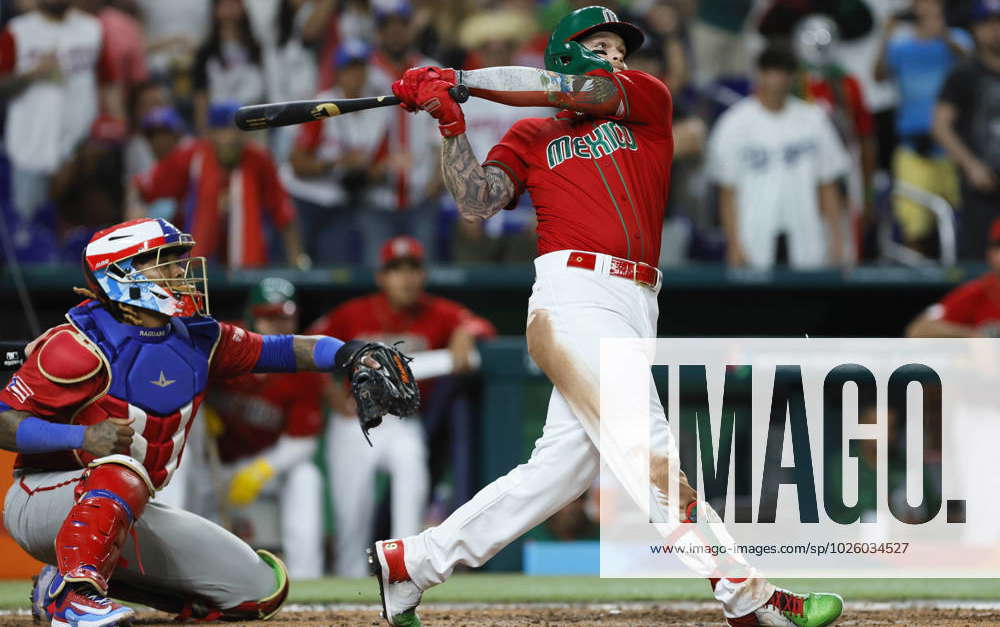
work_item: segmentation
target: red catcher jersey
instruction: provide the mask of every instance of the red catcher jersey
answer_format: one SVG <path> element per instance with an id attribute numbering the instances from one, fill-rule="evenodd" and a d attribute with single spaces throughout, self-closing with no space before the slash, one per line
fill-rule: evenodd
<path id="1" fill-rule="evenodd" d="M 932 306 L 928 313 L 931 318 L 976 327 L 991 324 L 1000 323 L 1000 276 L 992 272 L 961 285 L 950 292 L 936 305 Z"/>
<path id="2" fill-rule="evenodd" d="M 43 346 L 54 333 L 39 344 L 0 394 L 0 401 L 17 410 L 21 410 L 52 422 L 91 425 L 111 417 L 130 417 L 129 408 L 124 402 L 120 402 L 119 415 L 108 415 L 101 403 L 95 401 L 105 396 L 110 382 L 107 367 L 102 367 L 94 375 L 79 382 L 57 383 L 42 374 L 38 362 Z M 225 323 L 220 323 L 219 338 L 209 366 L 210 381 L 240 376 L 250 372 L 258 360 L 263 341 L 261 336 Z M 52 470 L 68 470 L 82 467 L 77 451 L 60 451 L 48 453 L 16 456 L 15 467 L 41 468 Z M 181 450 L 171 452 L 171 463 L 180 464 L 186 433 L 182 437 L 169 433 L 152 432 L 158 423 L 132 424 L 138 435 L 147 440 L 164 441 L 173 438 Z M 168 460 L 155 461 L 156 467 L 149 467 L 154 460 L 144 462 L 154 482 Z M 199 393 L 191 402 L 190 415 L 195 416 L 204 395 Z M 71 325 L 65 324 L 55 328 L 73 330 Z M 185 428 L 189 430 L 192 420 L 187 420 Z"/>
<path id="3" fill-rule="evenodd" d="M 307 437 L 319 435 L 323 424 L 321 405 L 326 379 L 324 374 L 317 372 L 297 372 L 293 373 L 251 374 L 213 384 L 208 391 L 206 403 L 217 412 L 224 425 L 223 436 L 217 439 L 220 458 L 225 464 L 254 456 L 272 446 L 284 434 L 295 437 Z"/>
<path id="4" fill-rule="evenodd" d="M 527 188 L 536 209 L 539 256 L 563 248 L 603 253 L 656 265 L 659 257 L 664 210 L 667 202 L 673 149 L 671 96 L 666 86 L 657 78 L 639 71 L 608 72 L 601 70 L 590 74 L 611 77 L 618 85 L 622 100 L 618 114 L 610 119 L 561 114 L 553 119 L 529 118 L 518 121 L 490 152 L 484 164 L 501 167 L 516 184 L 518 196 Z"/>

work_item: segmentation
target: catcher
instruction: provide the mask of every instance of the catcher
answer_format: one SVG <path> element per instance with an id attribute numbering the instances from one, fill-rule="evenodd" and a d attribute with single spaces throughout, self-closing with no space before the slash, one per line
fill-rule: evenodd
<path id="1" fill-rule="evenodd" d="M 32 589 L 33 613 L 59 627 L 101 627 L 128 622 L 135 612 L 108 597 L 140 603 L 187 618 L 242 620 L 267 619 L 279 610 L 288 593 L 288 576 L 282 563 L 269 552 L 254 551 L 239 538 L 202 518 L 150 499 L 166 485 L 181 461 L 187 436 L 209 380 L 230 378 L 253 372 L 348 369 L 367 422 L 375 423 L 383 406 L 396 413 L 409 411 L 418 401 L 415 391 L 401 403 L 392 399 L 412 381 L 403 358 L 390 349 L 323 336 L 259 335 L 209 318 L 205 259 L 187 257 L 195 241 L 164 220 L 144 218 L 116 225 L 96 233 L 84 251 L 85 300 L 67 312 L 67 323 L 48 331 L 0 395 L 0 448 L 17 452 L 15 484 L 6 494 L 4 526 L 24 550 L 45 564 Z M 373 351 L 383 362 L 368 358 Z"/>

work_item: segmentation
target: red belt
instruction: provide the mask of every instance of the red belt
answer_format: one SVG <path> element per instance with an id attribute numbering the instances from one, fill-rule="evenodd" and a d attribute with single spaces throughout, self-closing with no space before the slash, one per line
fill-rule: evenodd
<path id="1" fill-rule="evenodd" d="M 607 273 L 611 276 L 628 279 L 650 288 L 656 288 L 658 281 L 658 270 L 654 267 L 644 263 L 610 256 L 610 266 Z M 568 258 L 567 266 L 592 270 L 596 270 L 597 262 L 597 254 L 587 252 L 571 251 Z"/>

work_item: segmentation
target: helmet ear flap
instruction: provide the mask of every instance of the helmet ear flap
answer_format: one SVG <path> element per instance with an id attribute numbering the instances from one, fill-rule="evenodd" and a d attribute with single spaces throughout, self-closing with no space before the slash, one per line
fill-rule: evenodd
<path id="1" fill-rule="evenodd" d="M 595 70 L 605 70 L 609 72 L 613 72 L 613 67 L 607 59 L 592 52 L 576 41 L 550 43 L 546 51 L 545 59 L 546 63 L 546 69 L 564 74 L 583 75 Z"/>

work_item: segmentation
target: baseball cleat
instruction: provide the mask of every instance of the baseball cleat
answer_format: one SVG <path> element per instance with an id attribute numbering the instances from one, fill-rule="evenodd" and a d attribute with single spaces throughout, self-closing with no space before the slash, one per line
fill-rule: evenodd
<path id="1" fill-rule="evenodd" d="M 838 595 L 830 593 L 810 593 L 804 596 L 777 587 L 769 600 L 762 606 L 750 614 L 737 618 L 726 619 L 731 627 L 824 627 L 833 623 L 839 618 L 843 610 L 843 599 Z"/>
<path id="2" fill-rule="evenodd" d="M 403 558 L 403 543 L 400 539 L 399 540 L 377 541 L 368 550 L 368 560 L 372 573 L 378 581 L 383 609 L 381 615 L 390 626 L 397 627 L 421 627 L 421 622 L 416 613 L 416 608 L 421 599 L 422 592 L 418 586 L 410 580 Z"/>
<path id="3" fill-rule="evenodd" d="M 51 621 L 51 614 L 46 610 L 47 600 L 47 592 L 53 580 L 58 574 L 58 569 L 54 566 L 48 564 L 43 566 L 39 574 L 32 578 L 32 587 L 30 599 L 31 603 L 31 611 L 34 622 Z"/>
<path id="4" fill-rule="evenodd" d="M 130 624 L 135 612 L 130 608 L 119 604 L 102 595 L 86 584 L 63 582 L 62 576 L 57 573 L 52 578 L 45 594 L 47 601 L 45 611 L 51 618 L 51 627 L 109 627 Z M 39 578 L 46 572 L 44 568 Z"/>

